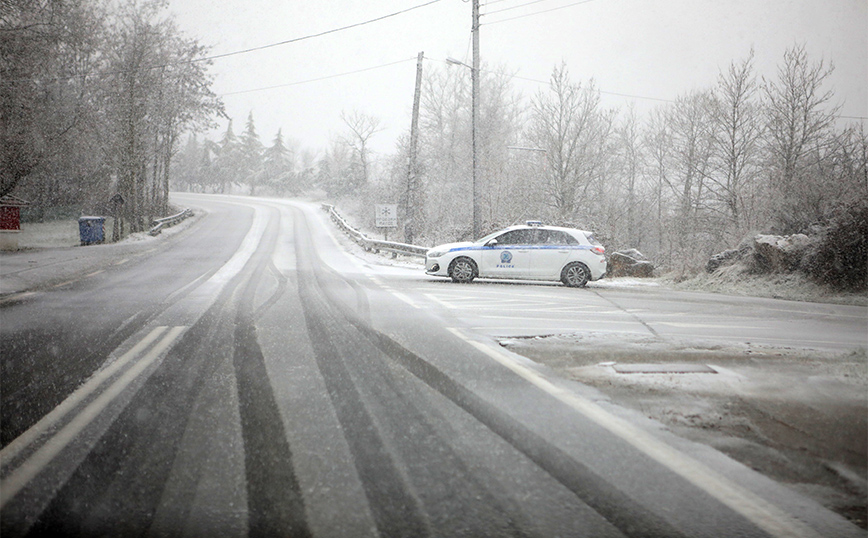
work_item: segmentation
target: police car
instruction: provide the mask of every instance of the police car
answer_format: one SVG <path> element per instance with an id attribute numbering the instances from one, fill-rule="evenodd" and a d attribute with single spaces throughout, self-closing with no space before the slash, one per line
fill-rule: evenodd
<path id="1" fill-rule="evenodd" d="M 470 282 L 476 278 L 493 278 L 562 281 L 566 286 L 583 287 L 589 281 L 598 280 L 605 275 L 607 268 L 604 248 L 590 232 L 569 228 L 545 226 L 539 221 L 528 221 L 526 225 L 510 227 L 490 234 L 477 241 L 446 244 L 431 248 L 426 255 L 426 273 L 430 275 L 449 277 L 455 282 Z"/>

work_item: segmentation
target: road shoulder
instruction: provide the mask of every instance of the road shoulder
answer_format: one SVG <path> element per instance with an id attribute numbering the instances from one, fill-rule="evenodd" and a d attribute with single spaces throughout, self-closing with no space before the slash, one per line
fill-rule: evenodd
<path id="1" fill-rule="evenodd" d="M 562 376 L 597 388 L 615 403 L 632 409 L 658 422 L 677 435 L 710 446 L 840 514 L 862 528 L 866 528 L 868 476 L 868 372 L 865 348 L 842 353 L 745 345 L 722 346 L 714 343 L 665 341 L 649 336 L 622 335 L 615 343 L 607 335 L 577 334 L 545 337 L 501 339 L 501 346 L 549 367 Z M 717 373 L 686 373 L 687 368 L 666 365 L 708 365 Z M 653 364 L 642 373 L 619 373 L 637 370 L 618 365 Z"/>
<path id="2" fill-rule="evenodd" d="M 103 271 L 113 266 L 125 264 L 136 258 L 153 252 L 177 238 L 197 222 L 205 213 L 202 209 L 196 209 L 193 216 L 173 227 L 167 229 L 157 236 L 150 236 L 145 232 L 133 234 L 121 242 L 95 245 L 51 248 L 34 248 L 15 251 L 0 251 L 0 304 L 11 301 L 25 293 L 29 293 L 66 285 Z"/>

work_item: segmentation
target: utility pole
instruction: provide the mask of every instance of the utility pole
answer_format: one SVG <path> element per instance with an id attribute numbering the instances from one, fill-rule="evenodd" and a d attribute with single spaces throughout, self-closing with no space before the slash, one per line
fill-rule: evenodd
<path id="1" fill-rule="evenodd" d="M 480 64 L 479 41 L 479 0 L 472 0 L 472 52 L 473 56 L 471 72 L 472 86 L 472 199 L 472 241 L 480 237 L 480 195 L 478 181 L 478 153 L 477 149 L 478 141 L 477 131 L 479 100 L 479 74 Z"/>
<path id="2" fill-rule="evenodd" d="M 411 126 L 406 200 L 405 227 L 405 242 L 412 244 L 415 236 L 416 224 L 420 209 L 417 207 L 421 202 L 419 194 L 420 187 L 417 172 L 418 124 L 424 52 L 419 52 L 417 59 L 417 66 Z"/>

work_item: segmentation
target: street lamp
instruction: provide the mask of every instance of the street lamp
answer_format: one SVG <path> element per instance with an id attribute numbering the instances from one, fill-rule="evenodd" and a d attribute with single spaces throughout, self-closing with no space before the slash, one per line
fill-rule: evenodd
<path id="1" fill-rule="evenodd" d="M 478 163 L 477 150 L 477 128 L 478 106 L 478 53 L 474 55 L 474 63 L 475 67 L 470 66 L 460 61 L 450 57 L 445 58 L 447 63 L 466 67 L 471 70 L 472 92 L 472 179 L 472 239 L 478 238 L 480 234 L 480 216 L 479 201 L 480 195 L 478 187 L 477 174 Z"/>

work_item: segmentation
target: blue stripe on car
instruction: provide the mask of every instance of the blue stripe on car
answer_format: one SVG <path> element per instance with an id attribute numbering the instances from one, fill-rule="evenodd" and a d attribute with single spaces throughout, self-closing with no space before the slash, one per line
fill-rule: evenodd
<path id="1" fill-rule="evenodd" d="M 488 247 L 482 246 L 460 247 L 451 249 L 446 252 L 468 251 L 483 250 L 487 249 L 494 250 L 522 250 L 537 249 L 541 250 L 548 249 L 554 249 L 561 250 L 565 249 L 586 250 L 594 249 L 596 247 L 589 245 L 549 245 L 537 246 L 525 245 L 503 245 Z"/>

